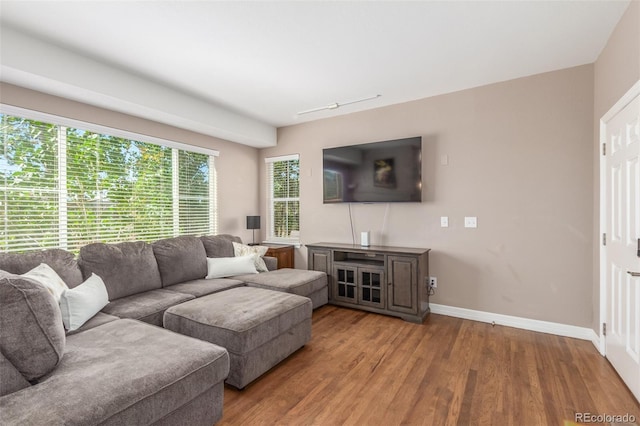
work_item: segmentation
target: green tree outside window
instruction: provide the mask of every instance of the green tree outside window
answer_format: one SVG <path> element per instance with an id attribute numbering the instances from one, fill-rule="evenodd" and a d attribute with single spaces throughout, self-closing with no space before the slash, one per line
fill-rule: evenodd
<path id="1" fill-rule="evenodd" d="M 93 242 L 117 242 L 131 240 L 151 241 L 162 238 L 185 234 L 206 234 L 216 230 L 212 229 L 215 200 L 211 199 L 211 181 L 215 175 L 209 155 L 72 128 L 1 114 L 0 177 L 0 251 L 20 251 L 56 247 L 77 251 L 81 246 Z"/>

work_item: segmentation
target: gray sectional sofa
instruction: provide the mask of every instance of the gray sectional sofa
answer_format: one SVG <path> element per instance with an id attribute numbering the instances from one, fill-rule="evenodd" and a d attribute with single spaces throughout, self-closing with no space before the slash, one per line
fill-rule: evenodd
<path id="1" fill-rule="evenodd" d="M 0 254 L 0 424 L 13 425 L 61 424 L 70 425 L 110 424 L 211 425 L 222 417 L 224 382 L 241 389 L 310 340 L 312 309 L 327 303 L 327 277 L 323 273 L 290 269 L 275 270 L 275 258 L 264 258 L 269 272 L 208 279 L 208 258 L 230 258 L 234 256 L 233 242 L 240 242 L 239 238 L 228 235 L 200 237 L 183 236 L 149 243 L 92 244 L 82 247 L 77 258 L 65 250 L 53 249 L 23 254 Z M 108 304 L 76 330 L 68 331 L 63 328 L 60 307 L 45 287 L 22 275 L 41 264 L 49 265 L 71 290 L 95 274 L 101 278 L 108 294 Z"/>

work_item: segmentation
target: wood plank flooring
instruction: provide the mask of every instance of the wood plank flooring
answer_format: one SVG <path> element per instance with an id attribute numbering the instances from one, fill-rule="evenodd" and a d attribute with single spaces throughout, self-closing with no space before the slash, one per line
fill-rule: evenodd
<path id="1" fill-rule="evenodd" d="M 591 342 L 476 322 L 433 314 L 421 325 L 409 323 L 396 318 L 325 305 L 313 313 L 312 341 L 242 391 L 225 387 L 223 425 L 563 425 L 564 420 L 574 420 L 575 413 L 608 414 L 632 414 L 640 425 L 640 406 L 604 357 L 600 356 Z"/>

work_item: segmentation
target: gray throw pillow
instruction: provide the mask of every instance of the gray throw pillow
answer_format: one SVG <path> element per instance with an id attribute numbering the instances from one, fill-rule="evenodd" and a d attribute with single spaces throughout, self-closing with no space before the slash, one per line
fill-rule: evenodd
<path id="1" fill-rule="evenodd" d="M 31 279 L 0 271 L 0 339 L 0 351 L 28 381 L 32 381 L 41 377 L 53 370 L 62 359 L 65 343 L 65 335 L 60 308 L 52 295 L 45 287 Z"/>

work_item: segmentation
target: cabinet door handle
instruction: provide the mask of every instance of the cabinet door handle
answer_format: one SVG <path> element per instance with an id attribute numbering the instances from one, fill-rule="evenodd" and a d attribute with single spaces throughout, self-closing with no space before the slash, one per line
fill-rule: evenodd
<path id="1" fill-rule="evenodd" d="M 626 272 L 631 275 L 633 277 L 640 277 L 640 272 L 628 271 Z"/>

